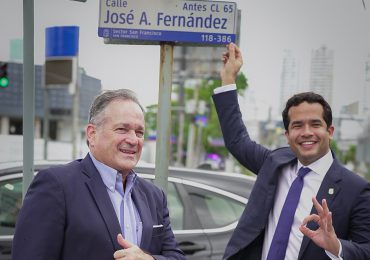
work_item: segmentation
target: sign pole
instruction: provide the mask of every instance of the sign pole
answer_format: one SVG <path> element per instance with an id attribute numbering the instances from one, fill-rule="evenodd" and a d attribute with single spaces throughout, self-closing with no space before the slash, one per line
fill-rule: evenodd
<path id="1" fill-rule="evenodd" d="M 34 173 L 34 120 L 35 110 L 34 106 L 35 90 L 34 61 L 34 0 L 23 0 L 23 17 L 24 43 L 23 48 L 24 52 L 23 71 L 23 144 L 23 179 L 22 198 L 24 198 L 29 186 L 32 181 Z"/>
<path id="2" fill-rule="evenodd" d="M 167 185 L 170 150 L 171 118 L 171 101 L 172 79 L 173 55 L 174 45 L 169 43 L 160 43 L 160 68 L 159 91 L 158 105 L 157 122 L 156 154 L 155 180 L 154 183 L 163 189 L 163 190 L 167 195 Z"/>

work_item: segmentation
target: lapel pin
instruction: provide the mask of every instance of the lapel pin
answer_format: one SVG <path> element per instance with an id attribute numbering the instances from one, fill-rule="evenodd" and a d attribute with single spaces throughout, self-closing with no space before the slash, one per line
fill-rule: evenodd
<path id="1" fill-rule="evenodd" d="M 328 193 L 329 195 L 333 195 L 334 193 L 334 188 L 329 188 Z"/>

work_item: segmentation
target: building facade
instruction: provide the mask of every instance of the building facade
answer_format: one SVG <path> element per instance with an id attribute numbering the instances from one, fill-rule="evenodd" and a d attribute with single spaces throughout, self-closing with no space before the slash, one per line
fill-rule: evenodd
<path id="1" fill-rule="evenodd" d="M 299 86 L 299 67 L 298 63 L 291 50 L 284 50 L 281 77 L 281 82 L 280 87 L 281 85 L 280 98 L 280 106 L 279 111 L 283 111 L 285 107 L 286 101 L 294 94 L 298 93 L 300 89 Z"/>
<path id="2" fill-rule="evenodd" d="M 310 90 L 323 96 L 327 100 L 330 105 L 332 105 L 333 79 L 333 74 L 334 54 L 333 50 L 329 49 L 324 45 L 318 49 L 312 51 L 311 56 L 311 64 L 310 81 L 309 86 Z"/>
<path id="3" fill-rule="evenodd" d="M 23 65 L 20 63 L 8 62 L 8 73 L 9 83 L 8 87 L 0 89 L 0 135 L 22 135 L 23 101 Z M 48 88 L 49 118 L 49 140 L 71 141 L 72 125 L 73 96 L 69 94 L 68 87 Z M 82 72 L 80 80 L 79 109 L 79 118 L 81 129 L 87 122 L 90 105 L 95 96 L 101 93 L 102 88 L 101 81 Z M 35 64 L 35 138 L 41 138 L 43 135 L 43 125 L 45 113 L 44 103 L 46 93 L 42 83 L 43 81 L 43 66 Z"/>

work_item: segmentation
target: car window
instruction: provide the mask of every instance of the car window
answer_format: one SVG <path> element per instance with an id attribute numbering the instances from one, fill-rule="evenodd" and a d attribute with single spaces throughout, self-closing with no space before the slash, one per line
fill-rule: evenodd
<path id="1" fill-rule="evenodd" d="M 0 207 L 1 211 L 0 212 L 0 235 L 14 235 L 16 221 L 19 211 L 21 207 L 22 199 L 22 181 L 19 177 L 19 179 L 3 180 L 5 181 L 0 182 Z"/>
<path id="2" fill-rule="evenodd" d="M 194 206 L 194 208 L 199 218 L 203 228 L 217 228 L 222 227 L 237 221 L 240 217 L 244 209 L 245 205 L 241 202 L 235 200 L 226 196 L 221 195 L 214 192 L 198 188 L 195 188 L 188 185 L 185 185 Z"/>
<path id="3" fill-rule="evenodd" d="M 171 226 L 173 230 L 180 230 L 184 229 L 184 207 L 179 195 L 175 186 L 173 182 L 168 182 L 168 196 L 167 194 L 168 205 L 170 216 L 171 222 Z"/>
<path id="4" fill-rule="evenodd" d="M 183 230 L 185 221 L 184 220 L 185 211 L 184 209 L 184 205 L 180 197 L 180 195 L 174 183 L 172 182 L 168 182 L 167 193 L 167 198 L 169 213 L 170 214 L 171 228 L 174 230 Z M 153 183 L 154 183 L 154 179 L 146 179 L 149 181 Z"/>

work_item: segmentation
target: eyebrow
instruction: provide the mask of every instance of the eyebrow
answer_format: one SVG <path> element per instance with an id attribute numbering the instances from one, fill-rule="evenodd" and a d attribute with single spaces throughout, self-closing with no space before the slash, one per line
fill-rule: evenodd
<path id="1" fill-rule="evenodd" d="M 320 119 L 311 119 L 307 121 L 311 124 L 314 123 L 321 123 L 324 121 Z M 297 121 L 293 121 L 292 120 L 291 125 L 304 124 L 302 123 L 306 120 L 295 120 Z"/>
<path id="2" fill-rule="evenodd" d="M 134 125 L 133 124 L 127 123 L 119 123 L 113 126 L 116 128 L 117 127 L 121 127 L 130 128 Z M 136 127 L 135 128 L 135 124 L 134 126 L 135 130 L 144 130 L 145 128 L 143 126 L 139 125 Z"/>

